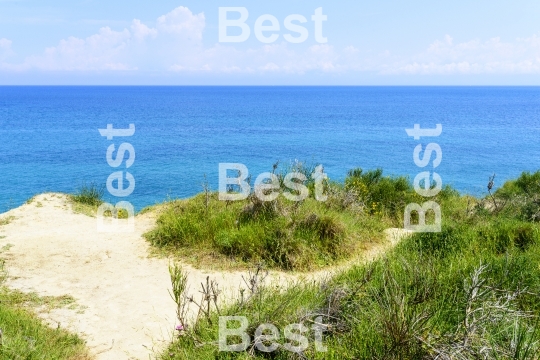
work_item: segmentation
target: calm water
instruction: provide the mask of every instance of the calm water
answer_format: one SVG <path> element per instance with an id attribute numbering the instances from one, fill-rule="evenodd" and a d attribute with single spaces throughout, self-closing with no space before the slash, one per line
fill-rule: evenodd
<path id="1" fill-rule="evenodd" d="M 243 162 L 254 175 L 270 170 L 276 160 L 286 163 L 296 159 L 322 163 L 331 178 L 341 181 L 349 169 L 356 167 L 369 168 L 382 167 L 386 173 L 407 175 L 413 178 L 420 170 L 413 162 L 412 153 L 417 143 L 437 142 L 443 150 L 443 162 L 437 169 L 444 182 L 464 192 L 483 195 L 489 175 L 496 173 L 496 184 L 519 175 L 522 170 L 534 171 L 540 168 L 540 88 L 534 87 L 0 87 L 0 212 L 19 205 L 32 196 L 45 191 L 73 192 L 81 183 L 93 181 L 104 184 L 110 173 L 124 168 L 113 169 L 106 162 L 106 149 L 113 141 L 117 147 L 126 140 L 136 149 L 136 161 L 129 170 L 136 179 L 136 190 L 127 198 L 137 209 L 173 197 L 187 197 L 201 191 L 205 173 L 212 188 L 217 189 L 219 162 Z M 416 122 L 427 128 L 441 122 L 443 130 L 441 137 L 417 141 L 407 135 L 404 129 L 413 127 Z M 133 137 L 110 141 L 99 135 L 98 128 L 105 128 L 109 122 L 119 129 L 135 123 L 136 133 Z"/>

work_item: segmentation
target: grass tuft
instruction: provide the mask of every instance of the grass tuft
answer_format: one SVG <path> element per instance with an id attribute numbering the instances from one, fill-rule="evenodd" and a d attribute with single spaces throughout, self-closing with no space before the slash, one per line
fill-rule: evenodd
<path id="1" fill-rule="evenodd" d="M 17 219 L 13 216 L 6 216 L 8 217 L 0 218 L 0 226 L 4 226 L 10 224 L 13 220 Z"/>
<path id="2" fill-rule="evenodd" d="M 34 293 L 29 294 L 5 288 L 2 283 L 7 277 L 4 267 L 4 262 L 0 259 L 0 360 L 24 359 L 35 360 L 41 359 L 90 360 L 91 358 L 88 353 L 85 343 L 81 338 L 60 328 L 52 329 L 47 326 L 33 313 L 32 308 L 39 306 L 45 306 L 50 309 L 67 306 L 74 303 L 74 299 L 70 296 L 52 297 L 40 297 Z"/>
<path id="3" fill-rule="evenodd" d="M 75 193 L 71 195 L 71 200 L 77 203 L 94 207 L 101 205 L 103 203 L 104 187 L 92 182 L 93 183 L 88 184 L 84 183 L 79 187 Z"/>

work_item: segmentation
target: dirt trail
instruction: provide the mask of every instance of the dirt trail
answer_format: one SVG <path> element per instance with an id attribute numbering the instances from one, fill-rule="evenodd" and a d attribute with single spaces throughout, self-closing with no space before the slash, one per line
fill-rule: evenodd
<path id="1" fill-rule="evenodd" d="M 85 215 L 73 213 L 65 195 L 48 193 L 37 196 L 32 202 L 0 215 L 0 219 L 14 217 L 9 224 L 0 226 L 0 249 L 4 249 L 1 255 L 5 259 L 9 276 L 7 286 L 27 292 L 35 291 L 40 295 L 58 296 L 70 295 L 76 299 L 76 306 L 39 312 L 39 316 L 53 327 L 60 326 L 81 335 L 85 339 L 92 354 L 98 359 L 147 359 L 160 352 L 170 342 L 175 324 L 175 305 L 167 292 L 171 288 L 168 271 L 169 260 L 149 257 L 148 245 L 141 235 L 154 225 L 154 218 L 148 214 L 138 216 L 135 223 L 135 232 L 118 235 L 96 232 L 96 219 Z M 216 280 L 223 291 L 222 301 L 232 298 L 243 284 L 242 276 L 245 272 L 223 272 L 199 270 L 185 265 L 189 273 L 190 292 L 197 295 L 200 284 L 208 276 Z M 344 265 L 330 270 L 298 275 L 276 272 L 271 272 L 269 281 L 285 284 L 289 281 L 301 278 L 308 280 L 319 279 L 348 265 Z M 395 244 L 405 233 L 399 229 L 388 229 L 390 244 Z M 387 246 L 377 246 L 366 252 L 364 259 L 369 260 L 384 250 Z"/>

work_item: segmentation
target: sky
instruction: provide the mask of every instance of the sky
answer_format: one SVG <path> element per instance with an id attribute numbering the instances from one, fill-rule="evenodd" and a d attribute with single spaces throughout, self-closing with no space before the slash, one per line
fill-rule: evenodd
<path id="1" fill-rule="evenodd" d="M 540 0 L 491 1 L 481 0 L 398 1 L 280 0 L 188 0 L 132 1 L 74 0 L 0 0 L 0 85 L 540 85 Z"/>

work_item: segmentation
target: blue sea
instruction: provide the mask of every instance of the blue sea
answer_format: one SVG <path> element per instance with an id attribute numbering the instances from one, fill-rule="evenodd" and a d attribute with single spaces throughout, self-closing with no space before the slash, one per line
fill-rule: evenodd
<path id="1" fill-rule="evenodd" d="M 47 191 L 73 192 L 86 181 L 104 185 L 113 171 L 125 170 L 124 162 L 119 168 L 113 168 L 106 162 L 106 151 L 110 144 L 130 143 L 135 149 L 136 159 L 128 171 L 135 177 L 135 191 L 125 199 L 138 209 L 171 198 L 186 198 L 201 191 L 205 175 L 213 191 L 218 189 L 218 163 L 244 163 L 254 177 L 260 173 L 271 170 L 276 160 L 285 165 L 295 160 L 322 164 L 331 179 L 343 180 L 348 170 L 358 167 L 369 169 L 380 167 L 388 174 L 415 177 L 420 171 L 433 170 L 431 164 L 422 170 L 413 162 L 413 150 L 417 144 L 437 143 L 443 151 L 442 164 L 435 170 L 446 184 L 450 184 L 462 192 L 477 195 L 485 194 L 489 176 L 496 172 L 496 186 L 526 170 L 534 171 L 540 168 L 540 87 L 0 87 L 0 213 L 20 205 L 33 195 Z M 441 136 L 415 140 L 405 132 L 416 124 L 428 129 L 442 123 L 443 130 Z M 127 128 L 132 122 L 136 129 L 134 136 L 108 140 L 98 132 L 111 124 L 116 128 Z M 121 200 L 108 196 L 109 201 Z"/>

